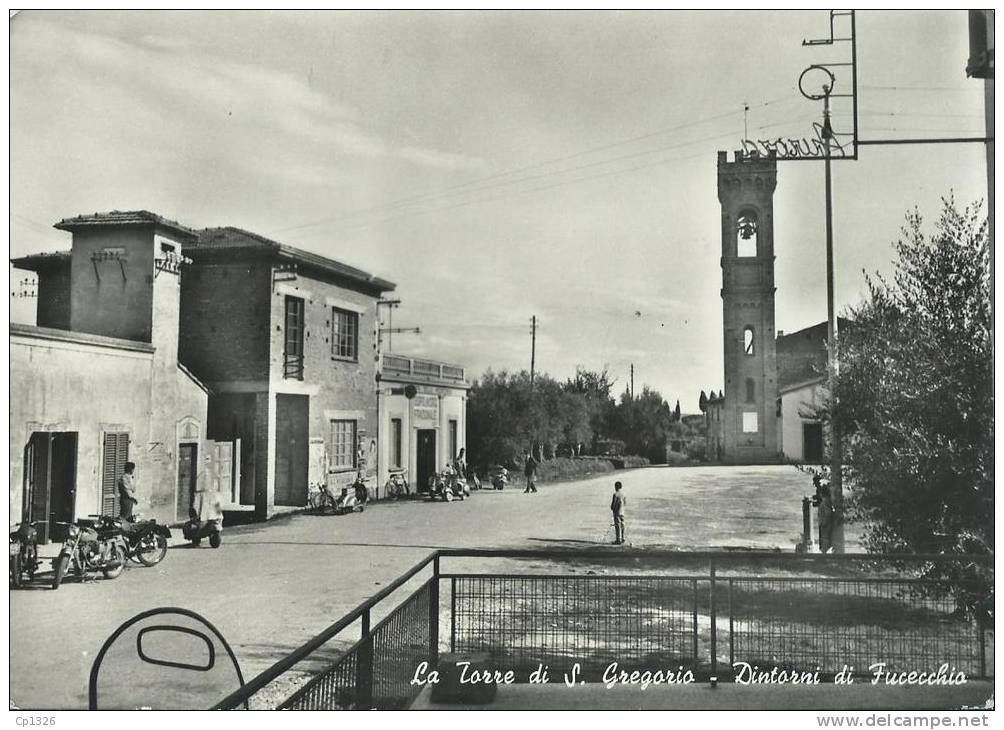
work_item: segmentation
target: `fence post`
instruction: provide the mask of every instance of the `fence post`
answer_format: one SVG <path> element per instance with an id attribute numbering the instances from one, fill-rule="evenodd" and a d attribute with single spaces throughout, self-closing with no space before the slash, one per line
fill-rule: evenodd
<path id="1" fill-rule="evenodd" d="M 728 578 L 728 601 L 729 623 L 729 647 L 730 667 L 734 667 L 735 661 L 734 645 L 733 594 L 733 578 Z"/>
<path id="2" fill-rule="evenodd" d="M 451 577 L 451 611 L 450 620 L 451 624 L 450 631 L 450 649 L 451 653 L 456 651 L 456 577 Z"/>
<path id="3" fill-rule="evenodd" d="M 716 585 L 716 572 L 715 559 L 712 555 L 710 559 L 710 589 L 709 602 L 710 624 L 711 667 L 711 672 L 712 676 L 717 676 L 717 634 L 715 593 Z"/>
<path id="4" fill-rule="evenodd" d="M 437 551 L 433 561 L 433 576 L 430 585 L 429 609 L 430 637 L 429 651 L 430 655 L 430 666 L 435 668 L 438 663 L 439 651 L 439 596 L 440 574 L 440 557 Z"/>
<path id="5" fill-rule="evenodd" d="M 371 709 L 373 704 L 373 640 L 370 630 L 370 609 L 366 608 L 362 614 L 362 641 L 357 659 L 357 675 L 356 679 L 357 697 L 356 709 L 367 710 Z"/>
<path id="6" fill-rule="evenodd" d="M 979 663 L 980 671 L 980 678 L 985 679 L 987 675 L 986 668 L 986 658 L 985 631 L 983 613 L 983 607 L 982 602 L 977 604 L 977 611 L 976 622 L 978 634 Z"/>

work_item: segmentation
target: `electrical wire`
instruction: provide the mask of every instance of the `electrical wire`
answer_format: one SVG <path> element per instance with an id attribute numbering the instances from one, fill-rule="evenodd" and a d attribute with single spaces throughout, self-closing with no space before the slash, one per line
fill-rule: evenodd
<path id="1" fill-rule="evenodd" d="M 735 110 L 649 133 L 606 144 L 601 146 L 550 159 L 447 187 L 435 192 L 411 196 L 339 216 L 330 216 L 307 223 L 290 226 L 272 231 L 277 235 L 320 225 L 345 221 L 368 213 L 381 212 L 407 206 L 419 202 L 461 194 L 452 192 L 502 178 L 595 153 L 634 143 L 680 130 L 731 117 L 742 112 Z M 751 108 L 762 109 L 775 104 L 796 99 L 787 95 L 755 105 Z M 577 167 L 568 170 L 581 169 Z M 555 174 L 565 171 L 555 171 Z"/>

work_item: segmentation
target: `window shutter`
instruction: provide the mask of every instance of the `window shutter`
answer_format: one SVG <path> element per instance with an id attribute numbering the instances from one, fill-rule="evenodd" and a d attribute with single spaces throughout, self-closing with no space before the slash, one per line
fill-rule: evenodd
<path id="1" fill-rule="evenodd" d="M 128 458 L 129 433 L 104 433 L 104 439 L 101 502 L 101 515 L 114 515 L 118 504 L 117 483 L 119 478 L 124 472 L 124 466 Z"/>

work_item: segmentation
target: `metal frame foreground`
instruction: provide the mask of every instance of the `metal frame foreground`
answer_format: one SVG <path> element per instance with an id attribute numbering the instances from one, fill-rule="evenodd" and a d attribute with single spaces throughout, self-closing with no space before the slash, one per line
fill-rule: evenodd
<path id="1" fill-rule="evenodd" d="M 521 683 L 542 663 L 558 677 L 579 662 L 582 678 L 597 680 L 612 662 L 625 670 L 691 672 L 700 679 L 733 680 L 733 663 L 831 676 L 852 666 L 854 674 L 871 676 L 869 666 L 882 661 L 889 672 L 936 671 L 943 665 L 970 678 L 993 677 L 992 625 L 985 618 L 992 609 L 993 557 L 983 555 L 805 555 L 775 552 L 685 552 L 662 550 L 592 548 L 524 550 L 484 549 L 444 549 L 435 551 L 354 610 L 217 704 L 214 709 L 264 708 L 295 709 L 400 709 L 409 706 L 423 687 L 411 683 L 421 661 L 435 669 L 441 650 L 487 658 L 490 666 L 513 671 Z M 508 572 L 441 571 L 442 561 L 509 561 Z M 389 598 L 399 591 L 407 594 L 403 601 Z"/>

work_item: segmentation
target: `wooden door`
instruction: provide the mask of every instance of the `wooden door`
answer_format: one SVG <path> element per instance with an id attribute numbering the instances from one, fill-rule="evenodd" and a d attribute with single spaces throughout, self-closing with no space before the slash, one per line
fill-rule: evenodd
<path id="1" fill-rule="evenodd" d="M 280 394 L 276 398 L 276 453 L 275 504 L 283 506 L 305 506 L 308 492 L 309 462 L 309 396 Z"/>
<path id="2" fill-rule="evenodd" d="M 178 451 L 178 482 L 176 512 L 176 518 L 180 521 L 188 521 L 193 503 L 197 484 L 197 444 L 186 444 L 179 444 Z"/>
<path id="3" fill-rule="evenodd" d="M 437 471 L 436 448 L 436 429 L 418 429 L 416 436 L 416 489 L 423 492 L 428 491 L 429 478 Z"/>

